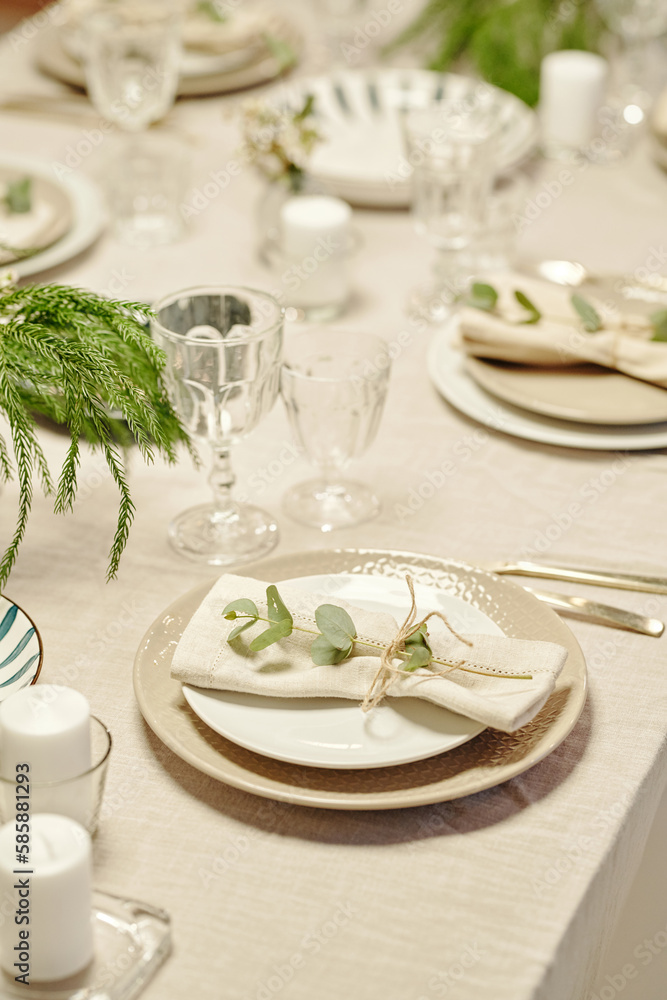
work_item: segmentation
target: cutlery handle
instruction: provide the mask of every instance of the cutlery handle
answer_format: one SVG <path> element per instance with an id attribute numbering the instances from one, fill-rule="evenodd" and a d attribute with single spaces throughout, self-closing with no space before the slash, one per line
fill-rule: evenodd
<path id="1" fill-rule="evenodd" d="M 593 601 L 581 597 L 569 596 L 548 592 L 536 591 L 526 586 L 525 590 L 557 610 L 562 611 L 574 617 L 600 624 L 623 629 L 658 638 L 664 633 L 664 623 L 656 619 L 652 619 L 623 609 Z"/>
<path id="2" fill-rule="evenodd" d="M 552 567 L 526 562 L 518 562 L 498 568 L 496 572 L 519 575 L 532 576 L 537 576 L 547 579 L 593 584 L 614 588 L 663 594 L 667 594 L 667 579 L 647 576 L 593 571 Z"/>

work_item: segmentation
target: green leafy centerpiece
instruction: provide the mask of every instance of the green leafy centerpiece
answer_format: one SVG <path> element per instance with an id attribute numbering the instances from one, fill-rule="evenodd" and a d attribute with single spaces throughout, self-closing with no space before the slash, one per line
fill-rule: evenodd
<path id="1" fill-rule="evenodd" d="M 143 325 L 150 313 L 145 304 L 107 300 L 89 291 L 55 284 L 16 288 L 9 277 L 0 286 L 0 410 L 8 422 L 15 461 L 15 471 L 6 439 L 0 435 L 0 480 L 7 482 L 16 474 L 19 486 L 18 516 L 13 536 L 0 561 L 0 587 L 4 586 L 14 564 L 26 530 L 37 476 L 45 495 L 53 496 L 55 513 L 71 511 L 77 494 L 77 476 L 81 459 L 81 438 L 102 452 L 120 494 L 118 520 L 109 555 L 108 578 L 115 577 L 135 510 L 127 479 L 119 432 L 123 428 L 123 443 L 134 443 L 147 463 L 157 454 L 173 464 L 179 442 L 191 447 L 186 434 L 167 397 L 162 378 L 166 357 L 151 339 Z M 55 482 L 36 432 L 35 413 L 67 427 L 71 440 L 59 476 Z"/>
<path id="2" fill-rule="evenodd" d="M 428 0 L 419 14 L 388 48 L 416 42 L 425 43 L 429 50 L 428 68 L 439 71 L 450 70 L 460 64 L 475 71 L 489 82 L 514 94 L 532 106 L 538 101 L 540 64 L 545 54 L 558 49 L 598 50 L 603 24 L 594 4 L 569 0 L 506 0 L 500 3 L 483 0 Z"/>

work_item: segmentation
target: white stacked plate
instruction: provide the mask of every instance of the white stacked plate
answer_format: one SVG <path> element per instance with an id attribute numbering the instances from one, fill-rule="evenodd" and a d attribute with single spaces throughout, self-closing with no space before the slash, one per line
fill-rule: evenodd
<path id="1" fill-rule="evenodd" d="M 458 318 L 454 315 L 433 337 L 428 358 L 428 368 L 432 381 L 447 401 L 458 410 L 486 426 L 510 435 L 542 443 L 583 449 L 606 450 L 647 450 L 667 447 L 667 391 L 614 371 L 608 371 L 592 365 L 560 370 L 538 369 L 468 358 L 458 344 Z"/>
<path id="2" fill-rule="evenodd" d="M 307 95 L 314 95 L 318 126 L 325 139 L 314 151 L 309 167 L 310 173 L 333 193 L 355 204 L 374 207 L 407 207 L 410 202 L 410 168 L 405 159 L 401 126 L 401 113 L 411 108 L 424 107 L 436 99 L 451 98 L 464 104 L 474 96 L 480 87 L 492 96 L 497 109 L 501 127 L 497 166 L 502 169 L 516 165 L 535 149 L 538 138 L 538 124 L 536 114 L 515 96 L 466 77 L 423 70 L 398 69 L 337 70 L 327 75 L 302 79 L 276 87 L 266 96 L 280 107 L 301 108 Z"/>

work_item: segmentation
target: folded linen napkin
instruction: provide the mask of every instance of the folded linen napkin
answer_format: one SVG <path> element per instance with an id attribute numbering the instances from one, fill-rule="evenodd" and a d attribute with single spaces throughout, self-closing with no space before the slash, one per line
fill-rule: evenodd
<path id="1" fill-rule="evenodd" d="M 598 310 L 603 322 L 603 329 L 593 333 L 586 332 L 570 300 L 573 291 L 509 273 L 487 279 L 500 294 L 494 313 L 467 306 L 461 310 L 459 328 L 462 345 L 465 351 L 474 356 L 534 366 L 558 367 L 581 363 L 593 363 L 634 377 L 667 388 L 667 343 L 650 341 L 654 331 L 646 316 L 625 315 L 607 316 L 603 307 L 592 298 L 584 296 Z M 513 293 L 517 289 L 525 293 L 543 315 L 536 324 L 524 324 L 527 313 L 516 301 Z"/>
<path id="2" fill-rule="evenodd" d="M 315 666 L 309 651 L 315 635 L 294 631 L 291 636 L 254 654 L 248 651 L 249 642 L 267 625 L 261 621 L 228 644 L 227 636 L 239 622 L 226 620 L 221 612 L 229 603 L 242 597 L 253 600 L 263 617 L 267 617 L 266 583 L 229 574 L 222 576 L 203 601 L 186 628 L 172 660 L 172 676 L 184 683 L 200 687 L 278 697 L 337 697 L 362 701 L 376 676 L 383 647 L 388 645 L 398 632 L 398 624 L 390 614 L 364 611 L 332 597 L 310 594 L 288 584 L 280 584 L 279 593 L 293 617 L 294 624 L 317 631 L 314 612 L 323 602 L 346 609 L 358 630 L 352 657 L 332 666 Z M 486 672 L 482 674 L 456 669 L 441 676 L 423 668 L 412 673 L 401 672 L 386 693 L 392 697 L 419 697 L 500 730 L 512 732 L 529 722 L 545 703 L 565 662 L 567 651 L 555 643 L 485 635 L 463 636 L 473 644 L 469 647 L 454 636 L 439 618 L 430 618 L 427 626 L 434 657 L 449 662 L 466 661 L 466 667 Z M 363 638 L 379 644 L 374 650 L 360 644 Z M 530 674 L 531 679 L 514 679 L 507 675 Z M 406 586 L 406 608 L 411 602 Z"/>

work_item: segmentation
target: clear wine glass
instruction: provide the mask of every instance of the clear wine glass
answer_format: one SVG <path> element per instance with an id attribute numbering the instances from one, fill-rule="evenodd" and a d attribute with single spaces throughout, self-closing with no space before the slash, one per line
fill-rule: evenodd
<path id="1" fill-rule="evenodd" d="M 493 161 L 498 127 L 493 98 L 479 98 L 467 105 L 445 99 L 435 102 L 424 108 L 414 108 L 406 112 L 403 121 L 408 160 L 412 168 L 412 207 L 416 231 L 427 239 L 437 251 L 433 281 L 412 293 L 409 305 L 410 314 L 438 323 L 449 315 L 452 305 L 466 288 L 471 276 L 464 268 L 461 252 L 470 246 L 483 224 L 486 204 L 493 177 Z"/>
<path id="2" fill-rule="evenodd" d="M 287 492 L 283 500 L 284 510 L 297 521 L 327 532 L 336 528 L 351 526 L 374 517 L 380 510 L 379 500 L 367 485 L 345 478 L 343 472 L 350 461 L 365 452 L 375 438 L 383 411 L 391 367 L 391 362 L 386 343 L 373 335 L 327 329 L 294 335 L 287 342 L 281 377 L 281 393 L 296 442 L 307 457 L 319 470 L 319 477 L 298 484 Z"/>
<path id="3" fill-rule="evenodd" d="M 110 192 L 117 233 L 126 242 L 145 246 L 172 241 L 181 231 L 178 196 L 184 185 L 183 157 L 143 134 L 151 124 L 163 118 L 172 105 L 176 94 L 181 58 L 181 6 L 178 0 L 91 0 L 85 5 L 82 34 L 88 92 L 98 112 L 128 136 L 111 167 Z"/>
<path id="4" fill-rule="evenodd" d="M 197 442 L 210 444 L 214 461 L 209 479 L 214 501 L 182 512 L 169 526 L 169 539 L 176 550 L 192 559 L 214 565 L 228 565 L 254 560 L 268 553 L 278 542 L 278 528 L 271 515 L 262 509 L 233 499 L 232 490 L 235 480 L 230 461 L 231 446 L 254 429 L 274 405 L 279 389 L 283 336 L 283 310 L 276 300 L 266 293 L 245 288 L 219 286 L 186 289 L 166 296 L 154 306 L 156 317 L 151 323 L 152 336 L 167 354 L 166 376 L 170 397 L 189 434 Z"/>

